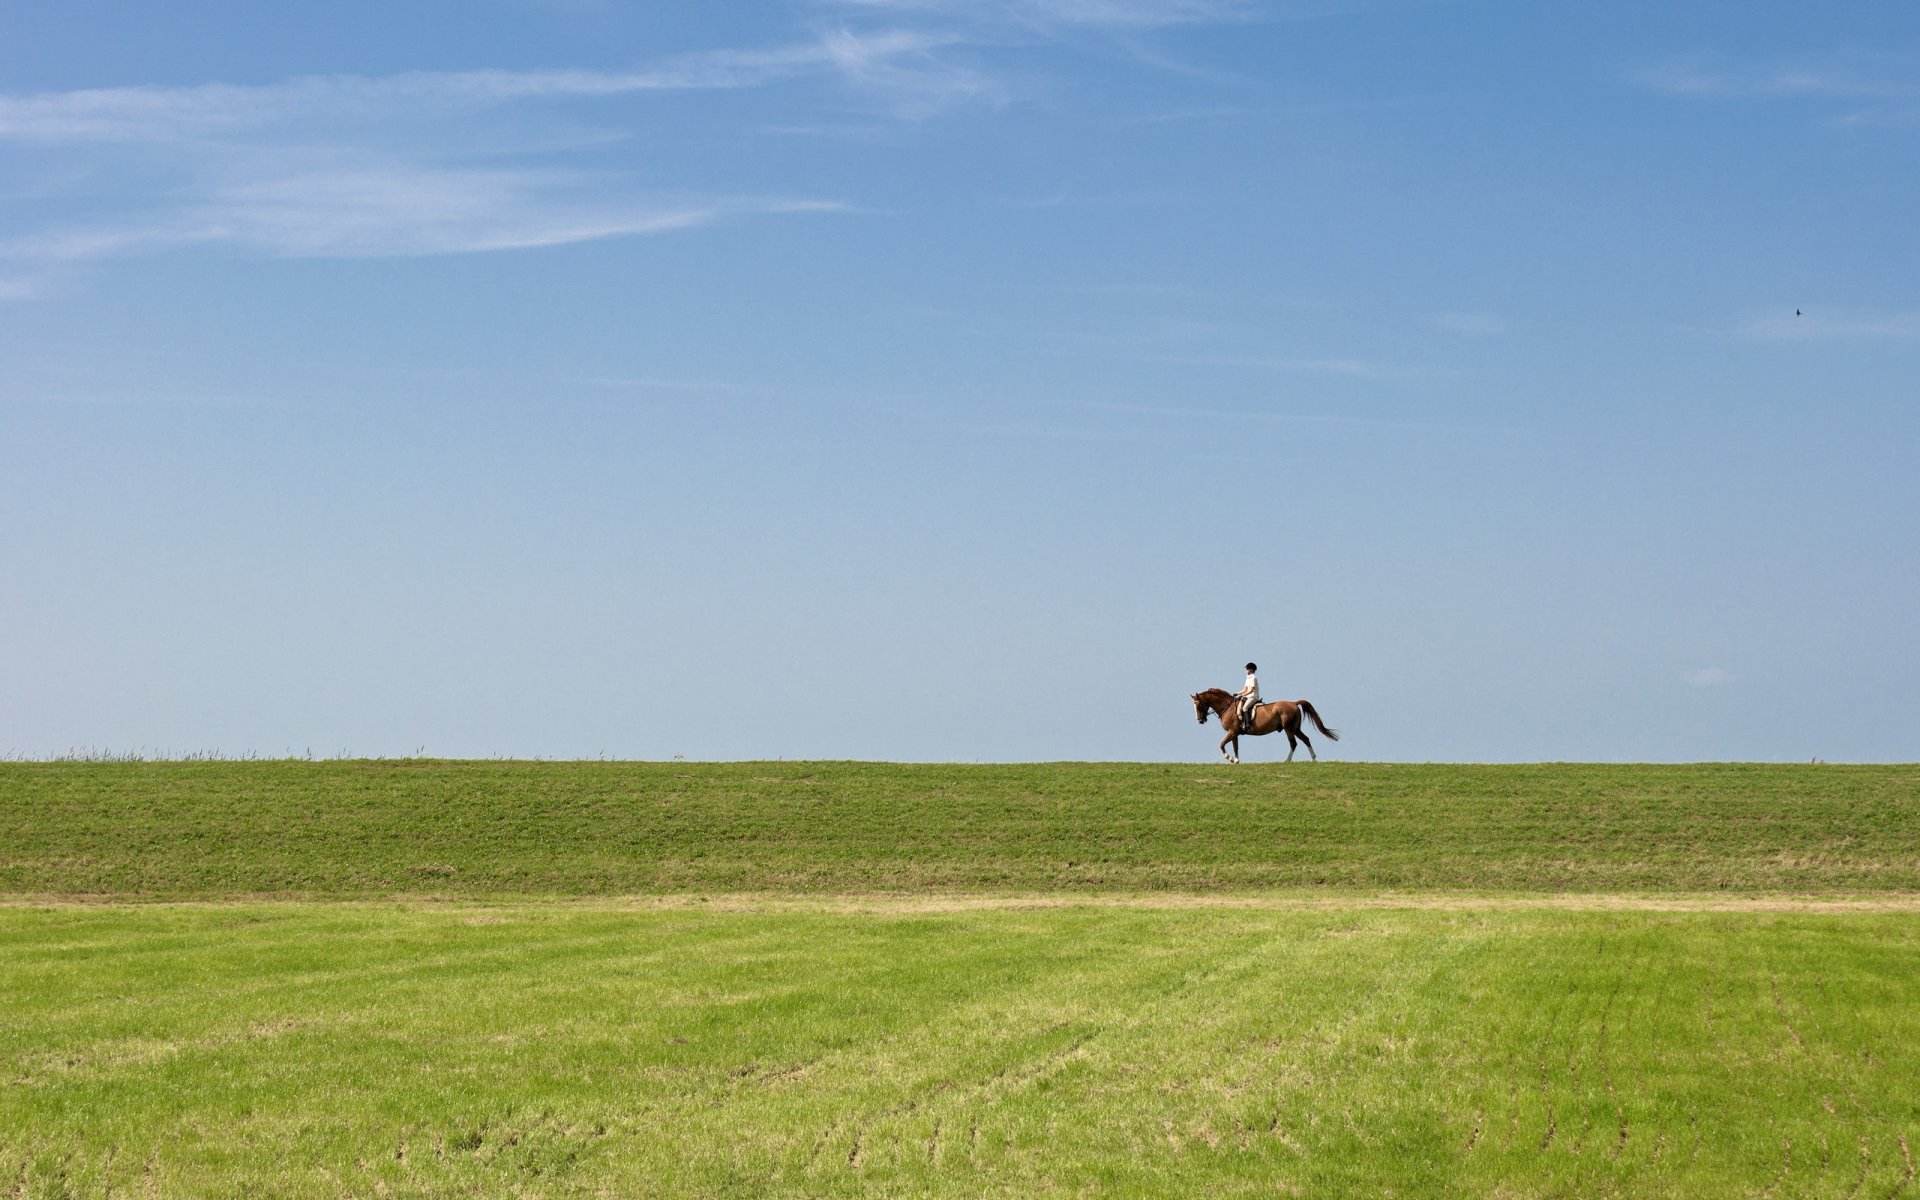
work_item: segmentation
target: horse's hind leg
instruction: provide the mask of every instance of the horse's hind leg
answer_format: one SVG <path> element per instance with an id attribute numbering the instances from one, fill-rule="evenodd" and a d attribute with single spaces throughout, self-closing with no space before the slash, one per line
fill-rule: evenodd
<path id="1" fill-rule="evenodd" d="M 1293 761 L 1297 748 L 1296 742 L 1305 744 L 1313 761 L 1317 762 L 1317 754 L 1303 729 L 1299 714 L 1297 710 L 1282 727 L 1288 738 L 1289 750 L 1287 761 Z"/>

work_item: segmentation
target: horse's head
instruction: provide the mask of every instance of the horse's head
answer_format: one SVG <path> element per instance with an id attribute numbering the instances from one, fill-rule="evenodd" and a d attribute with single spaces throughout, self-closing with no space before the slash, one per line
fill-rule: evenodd
<path id="1" fill-rule="evenodd" d="M 1196 719 L 1199 724 L 1205 725 L 1212 710 L 1205 693 L 1195 693 L 1191 695 L 1195 707 Z"/>

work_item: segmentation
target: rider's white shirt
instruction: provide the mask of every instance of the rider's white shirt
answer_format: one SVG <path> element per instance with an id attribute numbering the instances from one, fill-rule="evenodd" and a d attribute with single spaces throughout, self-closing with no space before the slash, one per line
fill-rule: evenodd
<path id="1" fill-rule="evenodd" d="M 1259 687 L 1256 675 L 1248 675 L 1242 693 L 1252 702 L 1259 702 Z"/>

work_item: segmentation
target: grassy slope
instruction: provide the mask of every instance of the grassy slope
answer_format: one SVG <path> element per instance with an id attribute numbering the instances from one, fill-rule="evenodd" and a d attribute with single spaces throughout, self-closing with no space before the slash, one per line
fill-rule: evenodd
<path id="1" fill-rule="evenodd" d="M 1920 1006 L 1913 1003 L 1920 925 L 1910 914 L 1685 913 L 1077 908 L 922 913 L 630 911 L 579 905 L 397 906 L 390 903 L 0 909 L 0 1189 L 29 1196 L 1046 1196 L 1891 1196 L 1911 1187 L 1920 1123 Z"/>
<path id="2" fill-rule="evenodd" d="M 1312 887 L 1495 890 L 1920 890 L 1920 766 L 1428 766 L 1337 763 L 1227 767 L 1171 765 L 914 766 L 834 763 L 588 764 L 391 761 L 330 763 L 0 764 L 0 892 L 172 897 L 265 894 L 595 895 L 704 890 L 1192 890 Z"/>

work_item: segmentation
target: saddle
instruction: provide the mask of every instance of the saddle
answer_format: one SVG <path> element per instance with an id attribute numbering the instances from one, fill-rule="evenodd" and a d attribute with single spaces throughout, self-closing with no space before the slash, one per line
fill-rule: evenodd
<path id="1" fill-rule="evenodd" d="M 1239 706 L 1238 720 L 1239 728 L 1242 732 L 1250 731 L 1253 725 L 1259 704 L 1242 701 Z"/>

